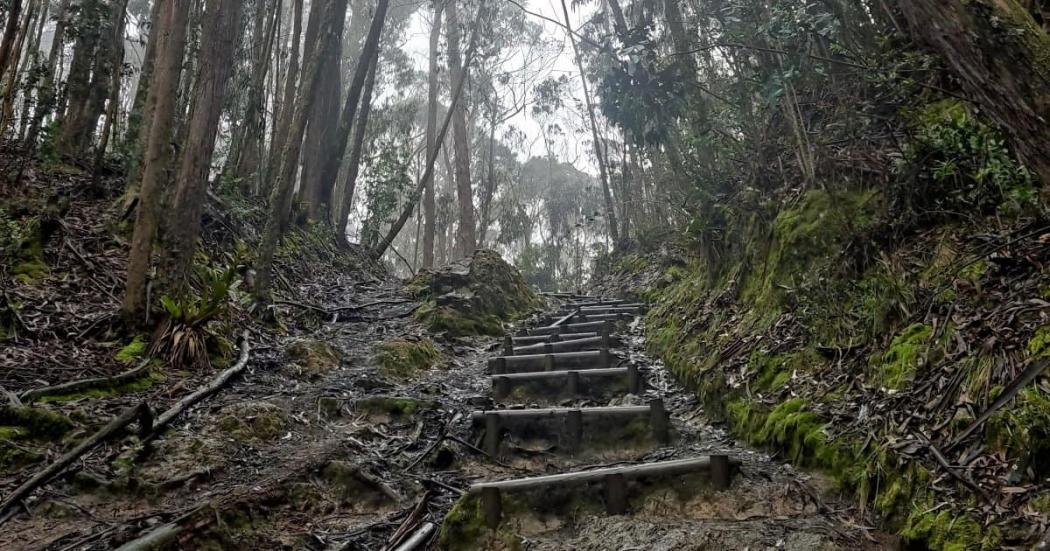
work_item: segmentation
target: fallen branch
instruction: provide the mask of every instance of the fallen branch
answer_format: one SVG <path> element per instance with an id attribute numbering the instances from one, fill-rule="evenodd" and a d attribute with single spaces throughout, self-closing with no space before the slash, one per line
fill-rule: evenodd
<path id="1" fill-rule="evenodd" d="M 394 533 L 388 540 L 384 549 L 388 551 L 392 549 L 403 549 L 408 542 L 401 542 L 422 523 L 427 511 L 427 506 L 432 494 L 428 489 L 424 494 L 417 504 L 413 508 L 411 512 Z"/>
<path id="2" fill-rule="evenodd" d="M 249 359 L 250 345 L 248 338 L 248 332 L 244 331 L 241 339 L 242 343 L 240 355 L 236 364 L 224 371 L 209 383 L 181 400 L 158 417 L 154 424 L 152 432 L 146 440 L 147 443 L 152 440 L 168 425 L 177 417 L 190 407 L 224 387 L 232 378 L 240 373 L 246 368 Z"/>
<path id="3" fill-rule="evenodd" d="M 966 439 L 996 412 L 1015 397 L 1017 393 L 1038 377 L 1050 364 L 1050 358 L 1045 358 L 1032 364 L 1004 389 L 1000 396 L 981 414 L 976 418 L 974 422 L 958 435 L 946 448 L 950 450 Z"/>
<path id="4" fill-rule="evenodd" d="M 31 402 L 43 396 L 69 394 L 97 388 L 108 388 L 120 386 L 136 380 L 148 373 L 150 360 L 146 360 L 135 368 L 113 376 L 77 380 L 55 385 L 26 390 L 19 396 L 22 401 Z"/>
<path id="5" fill-rule="evenodd" d="M 431 522 L 427 522 L 407 540 L 401 545 L 394 550 L 396 551 L 413 551 L 428 542 L 432 536 L 436 528 L 435 524 Z"/>
<path id="6" fill-rule="evenodd" d="M 81 443 L 17 488 L 0 503 L 0 513 L 4 512 L 27 497 L 38 488 L 59 474 L 80 457 L 129 425 L 137 419 L 140 425 L 140 434 L 144 436 L 149 433 L 152 428 L 152 412 L 146 402 L 142 403 L 125 411 L 92 436 Z"/>

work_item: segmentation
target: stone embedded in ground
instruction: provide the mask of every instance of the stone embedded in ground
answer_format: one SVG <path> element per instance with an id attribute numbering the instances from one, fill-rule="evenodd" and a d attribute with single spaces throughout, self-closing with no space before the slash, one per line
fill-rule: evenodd
<path id="1" fill-rule="evenodd" d="M 374 360 L 379 366 L 381 372 L 388 377 L 399 379 L 409 378 L 419 373 L 433 368 L 443 361 L 444 357 L 442 353 L 431 340 L 425 338 L 420 339 L 399 338 L 378 343 L 375 347 Z"/>
<path id="2" fill-rule="evenodd" d="M 310 378 L 318 378 L 339 367 L 342 360 L 342 355 L 338 349 L 323 341 L 308 339 L 303 339 L 291 344 L 287 349 L 287 354 L 292 363 L 289 367 L 298 375 L 304 375 Z"/>

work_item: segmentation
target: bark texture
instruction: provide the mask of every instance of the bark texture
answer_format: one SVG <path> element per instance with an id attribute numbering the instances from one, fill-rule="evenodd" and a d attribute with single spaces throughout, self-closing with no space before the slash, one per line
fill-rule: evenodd
<path id="1" fill-rule="evenodd" d="M 470 164 L 470 146 L 465 102 L 459 102 L 452 108 L 453 114 L 452 125 L 453 131 L 455 175 L 457 198 L 459 206 L 459 216 L 456 248 L 458 258 L 466 258 L 472 255 L 477 245 L 476 226 L 474 211 Z M 461 32 L 456 0 L 450 0 L 447 8 L 448 12 L 448 61 L 450 76 L 453 81 L 466 80 L 467 72 L 462 61 L 459 44 Z"/>

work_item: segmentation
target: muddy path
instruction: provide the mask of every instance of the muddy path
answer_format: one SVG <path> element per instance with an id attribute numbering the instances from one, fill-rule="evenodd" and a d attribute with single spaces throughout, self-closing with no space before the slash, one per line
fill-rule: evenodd
<path id="1" fill-rule="evenodd" d="M 553 507 L 548 495 L 533 496 L 521 510 L 507 512 L 499 531 L 483 531 L 471 542 L 454 532 L 444 535 L 445 548 L 603 549 L 883 549 L 893 542 L 871 528 L 866 516 L 835 495 L 820 477 L 796 470 L 764 454 L 738 445 L 731 437 L 706 422 L 700 405 L 645 353 L 640 320 L 618 326 L 613 356 L 618 365 L 636 365 L 647 383 L 642 393 L 547 401 L 545 406 L 625 406 L 663 397 L 674 435 L 666 445 L 617 439 L 610 427 L 610 438 L 587 443 L 576 454 L 566 455 L 556 441 L 542 435 L 508 440 L 497 462 L 483 452 L 484 435 L 472 418 L 474 411 L 541 405 L 531 400 L 494 402 L 487 362 L 501 354 L 501 341 L 489 338 L 451 338 L 429 334 L 410 317 L 417 306 L 397 286 L 345 281 L 345 288 L 325 291 L 325 314 L 287 304 L 287 315 L 314 317 L 283 336 L 260 336 L 247 373 L 217 395 L 193 408 L 146 455 L 130 439 L 101 449 L 82 460 L 67 475 L 47 486 L 7 521 L 0 539 L 2 549 L 145 549 L 156 544 L 185 549 L 392 549 L 418 535 L 423 548 L 438 548 L 440 525 L 472 483 L 725 453 L 741 464 L 729 490 L 680 493 L 676 479 L 655 483 L 631 503 L 628 515 L 609 516 L 597 506 Z M 403 370 L 405 357 L 388 363 L 382 354 L 392 343 L 395 350 L 436 349 L 422 370 Z M 357 304 L 375 304 L 366 311 L 337 312 L 352 294 Z"/>

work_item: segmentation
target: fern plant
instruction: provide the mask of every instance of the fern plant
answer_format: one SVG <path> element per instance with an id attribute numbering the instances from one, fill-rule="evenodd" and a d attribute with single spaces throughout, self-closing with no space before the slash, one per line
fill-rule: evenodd
<path id="1" fill-rule="evenodd" d="M 228 315 L 233 297 L 241 282 L 235 265 L 220 269 L 202 268 L 197 271 L 201 292 L 200 296 L 182 295 L 175 297 L 166 294 L 159 299 L 164 313 L 163 321 L 158 325 L 151 342 L 150 355 L 164 358 L 170 365 L 207 369 L 212 367 L 211 358 L 213 353 L 225 357 L 229 355 L 232 347 L 228 340 L 222 336 L 223 331 L 214 331 L 213 323 Z"/>

